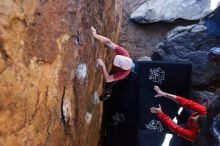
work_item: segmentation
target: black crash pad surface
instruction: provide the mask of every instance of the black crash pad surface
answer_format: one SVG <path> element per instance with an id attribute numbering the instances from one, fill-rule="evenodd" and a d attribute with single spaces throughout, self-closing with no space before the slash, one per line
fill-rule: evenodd
<path id="1" fill-rule="evenodd" d="M 187 97 L 189 92 L 190 87 L 191 73 L 191 64 L 180 63 L 148 62 L 136 62 L 136 73 L 132 73 L 125 79 L 117 82 L 114 86 L 110 98 L 104 102 L 103 124 L 103 128 L 105 132 L 104 141 L 104 146 L 144 146 L 148 145 L 155 146 L 160 145 L 164 138 L 166 132 L 168 132 L 166 127 L 162 124 L 161 124 L 159 120 L 155 115 L 150 113 L 149 108 L 153 106 L 158 107 L 158 104 L 161 104 L 163 111 L 167 114 L 172 118 L 177 115 L 177 111 L 179 107 L 176 103 L 167 99 L 157 98 L 158 99 L 153 98 L 156 93 L 153 88 L 154 84 L 160 86 L 162 90 L 178 95 L 185 96 Z M 155 126 L 152 129 L 152 124 Z M 156 139 L 158 141 L 155 143 Z"/>

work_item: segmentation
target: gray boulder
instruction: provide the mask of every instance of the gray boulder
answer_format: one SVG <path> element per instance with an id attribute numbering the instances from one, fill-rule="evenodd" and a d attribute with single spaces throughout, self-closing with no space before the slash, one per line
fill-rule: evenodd
<path id="1" fill-rule="evenodd" d="M 213 97 L 214 93 L 213 92 L 205 91 L 192 91 L 192 96 L 193 98 L 192 99 L 200 103 L 201 104 L 207 103 L 206 102 L 211 100 Z"/>
<path id="2" fill-rule="evenodd" d="M 220 81 L 220 63 L 218 62 L 210 62 L 207 57 L 208 51 L 213 47 L 220 46 L 220 41 L 217 39 L 208 37 L 207 32 L 206 26 L 205 26 L 201 24 L 196 24 L 198 25 L 193 25 L 185 27 L 180 26 L 175 28 L 170 32 L 168 34 L 166 38 L 163 42 L 159 43 L 154 52 L 152 56 L 152 60 L 174 61 L 176 62 L 180 61 L 193 63 L 192 64 L 192 85 L 197 86 L 202 86 L 207 85 L 211 82 L 216 81 Z"/>
<path id="3" fill-rule="evenodd" d="M 140 57 L 136 60 L 139 61 L 152 61 L 151 57 L 147 56 L 143 56 L 141 57 Z"/>
<path id="4" fill-rule="evenodd" d="M 161 21 L 170 22 L 172 22 L 177 19 L 182 18 L 180 19 L 193 20 L 197 20 L 202 18 L 206 16 L 211 12 L 217 7 L 217 4 L 220 0 L 214 0 L 216 1 L 210 0 L 148 0 L 139 7 L 130 15 L 130 19 L 135 21 L 139 23 L 149 23 Z"/>

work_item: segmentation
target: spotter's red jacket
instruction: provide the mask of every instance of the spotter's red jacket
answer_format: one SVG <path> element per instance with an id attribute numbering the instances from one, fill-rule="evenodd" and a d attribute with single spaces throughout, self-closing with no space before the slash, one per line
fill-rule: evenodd
<path id="1" fill-rule="evenodd" d="M 192 110 L 195 111 L 188 119 L 187 126 L 188 126 L 187 128 L 183 128 L 173 122 L 170 117 L 169 117 L 165 114 L 163 112 L 159 112 L 158 115 L 159 118 L 163 123 L 165 125 L 171 130 L 176 133 L 185 138 L 188 140 L 193 141 L 196 137 L 198 133 L 198 129 L 197 125 L 193 119 L 191 118 L 199 115 L 206 115 L 207 113 L 206 107 L 191 100 L 186 99 L 182 97 L 177 96 L 176 99 L 176 100 L 180 105 L 184 107 Z"/>

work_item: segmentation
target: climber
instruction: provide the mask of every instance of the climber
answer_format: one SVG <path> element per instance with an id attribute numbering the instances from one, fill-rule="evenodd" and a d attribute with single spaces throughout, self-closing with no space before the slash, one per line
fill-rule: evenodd
<path id="1" fill-rule="evenodd" d="M 108 38 L 105 37 L 97 34 L 96 30 L 92 25 L 91 29 L 93 36 L 101 42 L 103 43 L 110 48 L 114 50 L 117 54 L 114 58 L 113 63 L 113 69 L 115 72 L 114 74 L 110 75 L 107 70 L 106 67 L 105 63 L 100 59 L 98 59 L 98 63 L 102 68 L 102 72 L 103 70 L 104 77 L 107 83 L 120 80 L 126 78 L 129 74 L 134 66 L 134 64 L 132 60 L 129 55 L 129 54 L 125 49 L 114 43 Z"/>
<path id="2" fill-rule="evenodd" d="M 182 106 L 189 109 L 196 111 L 196 112 L 191 115 L 188 119 L 187 126 L 187 128 L 184 128 L 176 124 L 172 121 L 170 117 L 163 113 L 160 105 L 159 104 L 159 108 L 154 107 L 150 108 L 151 113 L 156 114 L 159 118 L 169 129 L 186 139 L 190 141 L 193 141 L 197 136 L 201 129 L 205 127 L 207 117 L 207 111 L 206 107 L 195 102 L 191 100 L 186 99 L 182 97 L 174 95 L 161 91 L 159 87 L 158 86 L 154 86 L 154 89 L 157 93 L 158 94 L 154 96 L 157 97 L 165 97 L 179 103 Z"/>

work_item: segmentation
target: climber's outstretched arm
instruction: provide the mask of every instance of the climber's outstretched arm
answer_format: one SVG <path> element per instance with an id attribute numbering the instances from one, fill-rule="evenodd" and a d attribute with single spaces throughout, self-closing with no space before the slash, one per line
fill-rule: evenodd
<path id="1" fill-rule="evenodd" d="M 97 34 L 96 30 L 92 25 L 91 29 L 93 36 L 101 42 L 108 46 L 109 48 L 114 49 L 118 46 L 117 44 L 113 43 L 110 39 L 103 36 Z"/>
<path id="2" fill-rule="evenodd" d="M 157 97 L 165 97 L 174 101 L 177 102 L 176 99 L 177 96 L 175 95 L 164 92 L 157 86 L 154 86 L 154 89 L 157 93 L 158 94 L 154 96 Z"/>
<path id="3" fill-rule="evenodd" d="M 182 106 L 184 107 L 195 111 L 201 115 L 205 115 L 207 114 L 207 110 L 206 107 L 192 100 L 187 99 L 182 97 L 171 94 L 161 91 L 159 87 L 158 86 L 154 86 L 154 89 L 157 93 L 158 94 L 154 96 L 157 97 L 162 97 L 162 96 L 177 102 L 178 103 Z"/>
<path id="4" fill-rule="evenodd" d="M 165 125 L 171 130 L 181 136 L 191 141 L 193 141 L 194 140 L 196 136 L 195 132 L 192 132 L 194 131 L 190 129 L 186 129 L 181 127 L 172 121 L 172 119 L 164 113 L 163 113 L 160 105 L 159 104 L 159 108 L 154 107 L 150 108 L 150 112 L 157 115 L 159 118 L 163 123 Z"/>
<path id="5" fill-rule="evenodd" d="M 113 75 L 109 75 L 109 73 L 107 71 L 106 67 L 104 63 L 101 59 L 98 59 L 98 63 L 102 68 L 102 72 L 103 70 L 104 77 L 107 83 L 110 82 L 114 81 Z"/>

